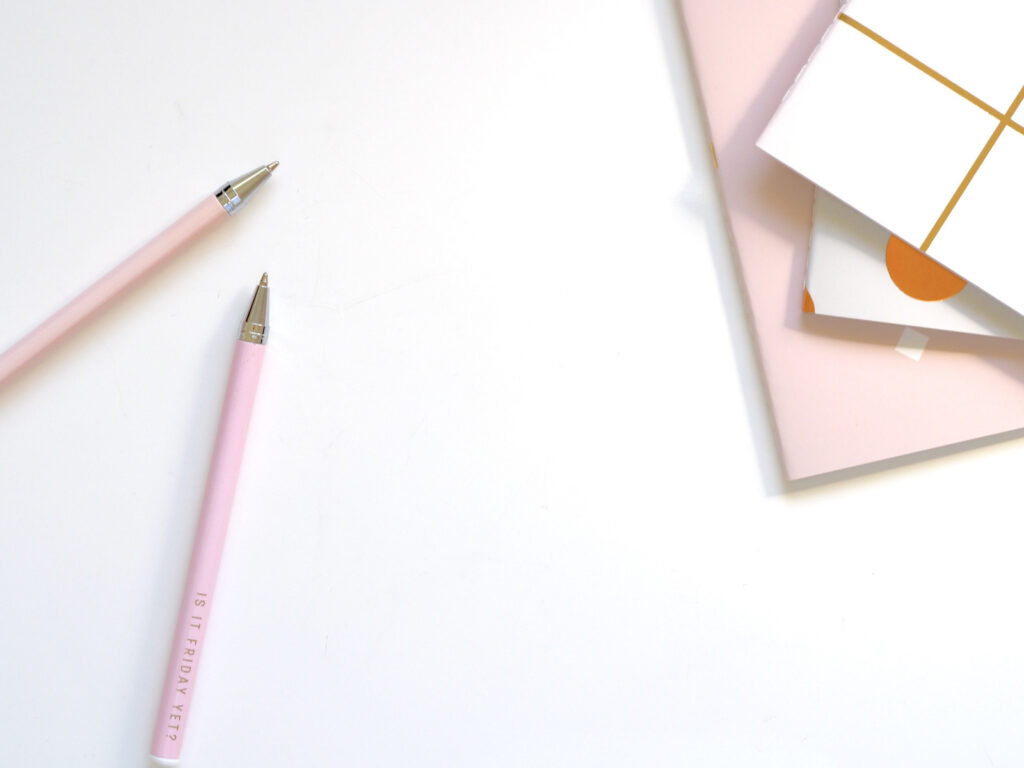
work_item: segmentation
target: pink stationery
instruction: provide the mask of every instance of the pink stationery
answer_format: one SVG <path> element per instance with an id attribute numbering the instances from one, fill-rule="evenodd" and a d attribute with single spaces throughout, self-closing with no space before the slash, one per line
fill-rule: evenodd
<path id="1" fill-rule="evenodd" d="M 813 201 L 813 186 L 756 148 L 754 144 L 839 9 L 837 0 L 680 0 L 718 167 L 722 192 L 772 409 L 781 456 L 789 478 L 797 479 L 1024 427 L 1024 346 L 1020 342 L 932 331 L 922 334 L 902 327 L 804 315 L 804 273 Z"/>
<path id="2" fill-rule="evenodd" d="M 175 255 L 188 244 L 215 225 L 222 222 L 242 208 L 251 196 L 270 176 L 279 163 L 275 161 L 226 183 L 145 245 L 110 271 L 0 355 L 0 385 L 13 376 L 79 326 Z"/>
<path id="3" fill-rule="evenodd" d="M 150 750 L 151 760 L 159 765 L 176 765 L 180 756 L 210 615 L 221 557 L 226 538 L 235 490 L 240 471 L 245 441 L 252 412 L 267 339 L 268 279 L 264 272 L 248 311 L 237 342 L 192 552 L 187 579 L 180 605 Z"/>

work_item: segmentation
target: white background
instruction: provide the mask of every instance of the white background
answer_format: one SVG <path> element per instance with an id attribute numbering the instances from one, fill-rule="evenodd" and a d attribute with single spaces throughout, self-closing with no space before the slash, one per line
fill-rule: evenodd
<path id="1" fill-rule="evenodd" d="M 138 766 L 143 765 L 236 330 L 259 273 L 270 271 L 272 334 L 182 763 L 194 766 L 1007 766 L 1024 759 L 1019 482 L 1024 443 L 998 440 L 790 487 L 780 477 L 675 8 L 669 1 L 380 2 L 325 3 L 8 3 L 0 30 L 0 346 L 9 343 L 223 180 L 275 158 L 282 166 L 248 208 L 0 392 L 0 765 Z"/>

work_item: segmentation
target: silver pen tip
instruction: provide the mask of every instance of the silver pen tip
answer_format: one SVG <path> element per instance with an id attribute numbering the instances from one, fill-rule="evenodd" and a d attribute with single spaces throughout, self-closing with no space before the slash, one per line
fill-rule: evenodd
<path id="1" fill-rule="evenodd" d="M 264 273 L 254 293 L 250 306 L 243 323 L 239 337 L 241 341 L 258 344 L 265 344 L 267 339 L 268 309 L 268 297 L 267 274 Z"/>
<path id="2" fill-rule="evenodd" d="M 279 163 L 279 162 L 275 160 L 270 163 L 266 166 L 269 171 L 272 172 L 278 167 Z"/>
<path id="3" fill-rule="evenodd" d="M 245 174 L 225 183 L 214 195 L 217 200 L 229 214 L 234 215 L 245 205 L 248 200 L 272 175 L 273 169 L 277 167 L 279 163 L 275 161 L 268 165 L 260 166 Z"/>

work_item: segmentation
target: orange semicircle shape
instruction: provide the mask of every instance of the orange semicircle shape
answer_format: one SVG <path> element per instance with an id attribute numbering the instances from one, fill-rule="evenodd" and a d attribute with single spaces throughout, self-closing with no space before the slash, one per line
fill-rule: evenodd
<path id="1" fill-rule="evenodd" d="M 886 248 L 886 265 L 892 281 L 902 292 L 911 297 L 923 301 L 937 301 L 947 299 L 961 291 L 966 286 L 966 281 L 906 242 L 891 235 Z"/>

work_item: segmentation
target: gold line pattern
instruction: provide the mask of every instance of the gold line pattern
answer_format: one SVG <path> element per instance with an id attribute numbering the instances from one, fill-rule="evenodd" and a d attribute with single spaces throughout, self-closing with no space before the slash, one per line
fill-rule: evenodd
<path id="1" fill-rule="evenodd" d="M 1004 118 L 1003 117 L 979 155 L 960 184 L 921 246 L 920 250 L 925 251 L 929 248 L 943 225 L 984 161 L 1003 131 L 1010 121 L 1009 117 L 1014 113 L 1024 99 L 1024 88 L 1022 88 Z"/>
<path id="2" fill-rule="evenodd" d="M 926 252 L 1002 133 L 1008 127 L 1024 135 L 1024 127 L 1010 119 L 1024 100 L 1024 87 L 1018 94 L 1006 112 L 1002 113 L 875 32 L 844 13 L 840 13 L 837 18 L 858 31 L 935 80 L 999 120 L 999 123 L 941 214 L 919 250 Z"/>
<path id="3" fill-rule="evenodd" d="M 870 29 L 845 14 L 841 13 L 838 18 L 902 59 L 994 117 L 1001 120 L 1009 117 L 955 83 Z M 1024 127 L 1010 120 L 1007 125 L 1024 135 Z"/>

